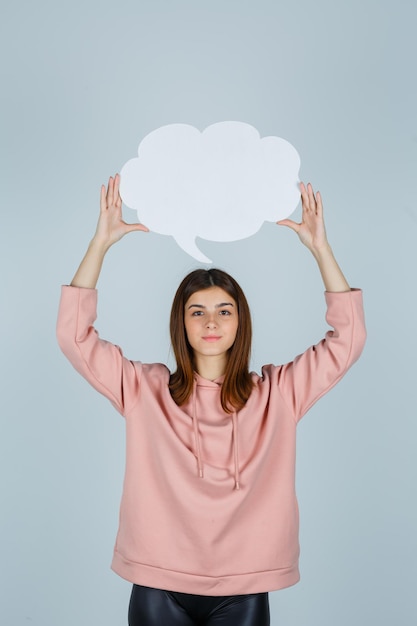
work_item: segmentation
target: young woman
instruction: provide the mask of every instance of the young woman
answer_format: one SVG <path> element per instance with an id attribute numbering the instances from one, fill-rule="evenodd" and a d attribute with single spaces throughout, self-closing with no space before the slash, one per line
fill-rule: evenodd
<path id="1" fill-rule="evenodd" d="M 365 339 L 361 291 L 350 288 L 339 267 L 326 238 L 320 193 L 301 183 L 302 223 L 285 220 L 278 223 L 292 228 L 315 257 L 325 285 L 329 330 L 322 341 L 283 366 L 264 365 L 261 376 L 249 372 L 251 325 L 249 309 L 244 294 L 234 279 L 223 271 L 198 269 L 184 278 L 173 300 L 170 328 L 177 369 L 172 375 L 163 364 L 146 364 L 126 359 L 119 348 L 100 339 L 93 325 L 96 317 L 96 285 L 106 251 L 128 232 L 148 230 L 141 224 L 126 224 L 122 218 L 118 175 L 101 189 L 101 209 L 97 229 L 71 285 L 63 287 L 57 329 L 60 347 L 76 369 L 126 417 L 126 471 L 120 513 L 120 522 L 112 565 L 113 570 L 133 584 L 129 610 L 129 626 L 194 626 L 266 626 L 270 623 L 268 592 L 295 584 L 299 579 L 298 509 L 295 491 L 295 438 L 297 422 L 317 400 L 337 383 L 361 353 Z"/>

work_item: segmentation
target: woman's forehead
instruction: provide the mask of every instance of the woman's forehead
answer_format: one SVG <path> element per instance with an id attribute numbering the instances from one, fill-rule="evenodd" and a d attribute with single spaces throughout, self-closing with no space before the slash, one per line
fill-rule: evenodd
<path id="1" fill-rule="evenodd" d="M 229 303 L 235 306 L 236 304 L 235 300 L 223 289 L 217 286 L 213 286 L 206 289 L 196 291 L 190 296 L 185 304 L 186 307 L 192 304 L 199 304 L 203 306 L 215 306 L 220 304 L 225 305 L 223 304 Z"/>

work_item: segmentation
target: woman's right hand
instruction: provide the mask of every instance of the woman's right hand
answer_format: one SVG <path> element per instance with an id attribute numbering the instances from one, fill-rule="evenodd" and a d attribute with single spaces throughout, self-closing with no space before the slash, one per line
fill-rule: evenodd
<path id="1" fill-rule="evenodd" d="M 120 180 L 120 175 L 116 174 L 114 178 L 110 176 L 107 188 L 102 184 L 100 199 L 100 214 L 94 239 L 98 243 L 107 249 L 129 232 L 136 231 L 146 231 L 150 230 L 142 224 L 138 223 L 129 224 L 124 221 L 122 217 L 122 200 L 119 192 Z"/>
<path id="2" fill-rule="evenodd" d="M 110 177 L 106 191 L 104 184 L 101 189 L 100 215 L 95 234 L 81 263 L 71 283 L 72 286 L 86 288 L 95 288 L 100 274 L 103 261 L 105 255 L 110 246 L 119 240 L 126 234 L 133 231 L 149 231 L 147 227 L 139 223 L 131 224 L 127 224 L 122 218 L 122 202 L 119 191 L 120 177 L 117 173 L 115 178 Z"/>

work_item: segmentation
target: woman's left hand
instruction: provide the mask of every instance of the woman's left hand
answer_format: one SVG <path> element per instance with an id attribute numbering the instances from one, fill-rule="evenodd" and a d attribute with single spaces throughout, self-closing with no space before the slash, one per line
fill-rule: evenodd
<path id="1" fill-rule="evenodd" d="M 302 181 L 300 187 L 302 203 L 302 220 L 300 224 L 292 220 L 286 219 L 278 221 L 277 224 L 286 226 L 295 231 L 304 245 L 312 252 L 317 251 L 329 245 L 327 240 L 323 216 L 323 207 L 320 192 L 314 193 L 312 185 L 308 182 L 307 188 Z"/>

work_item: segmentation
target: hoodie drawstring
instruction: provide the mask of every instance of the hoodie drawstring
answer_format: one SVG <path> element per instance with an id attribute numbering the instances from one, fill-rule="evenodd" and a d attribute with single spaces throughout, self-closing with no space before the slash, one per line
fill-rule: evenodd
<path id="1" fill-rule="evenodd" d="M 239 458 L 238 439 L 237 413 L 234 411 L 232 415 L 233 433 L 234 460 L 235 478 L 235 489 L 238 490 L 240 489 Z"/>
<path id="2" fill-rule="evenodd" d="M 194 379 L 192 400 L 193 402 L 193 420 L 194 434 L 197 456 L 198 470 L 200 478 L 203 478 L 203 469 L 201 456 L 201 452 L 200 439 L 198 431 L 198 422 L 196 408 L 196 387 L 197 383 Z"/>
<path id="3" fill-rule="evenodd" d="M 198 471 L 200 478 L 204 477 L 201 451 L 200 438 L 198 428 L 198 420 L 196 406 L 196 391 L 197 383 L 194 379 L 192 398 L 193 415 L 192 415 L 196 453 L 197 457 Z M 237 414 L 235 410 L 232 414 L 233 440 L 234 470 L 235 489 L 240 490 L 239 456 L 238 435 L 238 429 Z"/>

